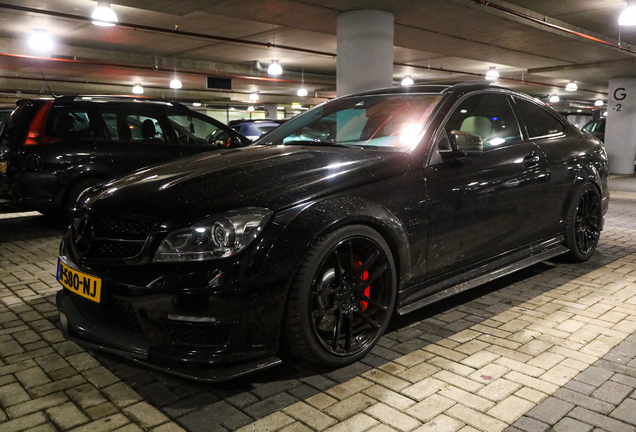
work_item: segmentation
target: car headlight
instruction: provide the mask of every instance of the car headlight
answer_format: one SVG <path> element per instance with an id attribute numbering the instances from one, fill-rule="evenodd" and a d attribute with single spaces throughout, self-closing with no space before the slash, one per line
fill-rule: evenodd
<path id="1" fill-rule="evenodd" d="M 258 236 L 273 214 L 270 210 L 258 208 L 248 208 L 230 212 L 223 215 L 209 218 L 190 227 L 170 232 L 160 245 L 154 257 L 154 262 L 170 262 L 201 261 L 222 258 L 238 253 L 249 245 Z"/>

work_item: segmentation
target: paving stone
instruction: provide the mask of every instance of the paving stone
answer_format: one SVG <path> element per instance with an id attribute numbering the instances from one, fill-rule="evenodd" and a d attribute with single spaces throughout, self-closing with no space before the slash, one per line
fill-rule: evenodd
<path id="1" fill-rule="evenodd" d="M 547 431 L 550 427 L 550 425 L 531 418 L 529 417 L 523 416 L 512 425 L 516 428 L 514 429 L 527 432 L 543 432 Z"/>
<path id="2" fill-rule="evenodd" d="M 427 422 L 445 411 L 457 403 L 452 400 L 436 394 L 435 394 L 428 397 L 417 404 L 406 410 L 406 413 L 415 418 L 423 422 Z"/>
<path id="3" fill-rule="evenodd" d="M 401 431 L 410 431 L 421 425 L 420 422 L 382 403 L 378 403 L 366 409 L 365 413 Z"/>
<path id="4" fill-rule="evenodd" d="M 263 384 L 252 391 L 252 393 L 261 399 L 265 399 L 269 397 L 300 385 L 300 382 L 296 380 L 284 380 L 282 381 L 275 381 Z"/>
<path id="5" fill-rule="evenodd" d="M 124 413 L 144 428 L 149 428 L 165 422 L 169 419 L 158 410 L 146 402 L 141 402 L 123 409 Z"/>
<path id="6" fill-rule="evenodd" d="M 576 377 L 576 381 L 580 381 L 593 386 L 598 387 L 612 376 L 614 374 L 610 371 L 595 366 L 591 366 Z"/>
<path id="7" fill-rule="evenodd" d="M 573 419 L 566 417 L 559 421 L 552 429 L 553 432 L 587 432 L 591 431 L 593 427 L 585 424 Z"/>
<path id="8" fill-rule="evenodd" d="M 0 387 L 0 407 L 5 408 L 31 399 L 28 393 L 24 390 L 20 384 L 16 383 L 11 383 Z"/>
<path id="9" fill-rule="evenodd" d="M 366 431 L 373 426 L 378 424 L 378 421 L 367 415 L 362 413 L 360 413 L 338 424 L 333 426 L 326 430 L 326 432 L 359 432 Z"/>
<path id="10" fill-rule="evenodd" d="M 330 406 L 324 410 L 325 413 L 341 421 L 375 404 L 375 400 L 363 394 L 359 393 Z"/>
<path id="11" fill-rule="evenodd" d="M 175 402 L 179 400 L 179 396 L 176 394 L 163 384 L 157 381 L 153 383 L 137 388 L 137 392 L 149 402 L 155 406 L 161 407 Z"/>
<path id="12" fill-rule="evenodd" d="M 284 409 L 283 412 L 297 420 L 301 421 L 310 427 L 316 430 L 322 430 L 337 423 L 335 419 L 302 402 L 298 402 Z"/>
<path id="13" fill-rule="evenodd" d="M 434 418 L 416 430 L 416 432 L 455 432 L 461 430 L 464 423 L 443 414 L 441 414 Z"/>
<path id="14" fill-rule="evenodd" d="M 510 424 L 512 423 L 524 414 L 534 406 L 534 403 L 512 395 L 503 400 L 485 413 L 489 415 Z"/>
<path id="15" fill-rule="evenodd" d="M 140 395 L 129 387 L 128 385 L 122 382 L 119 382 L 110 386 L 102 388 L 101 391 L 107 398 L 117 406 L 121 408 L 122 407 L 128 406 L 140 401 L 142 399 Z"/>
<path id="16" fill-rule="evenodd" d="M 503 430 L 508 426 L 506 423 L 487 415 L 471 409 L 460 404 L 456 404 L 450 408 L 446 412 L 447 415 L 451 416 L 463 421 L 469 425 L 483 431 L 494 432 L 499 432 Z"/>
<path id="17" fill-rule="evenodd" d="M 110 402 L 106 402 L 86 409 L 83 412 L 91 418 L 91 420 L 96 420 L 113 414 L 119 412 L 119 409 L 115 405 Z"/>
<path id="18" fill-rule="evenodd" d="M 47 409 L 46 413 L 50 419 L 54 422 L 57 427 L 63 430 L 70 429 L 90 421 L 90 419 L 85 415 L 71 402 L 69 402 Z"/>
<path id="19" fill-rule="evenodd" d="M 163 412 L 172 418 L 177 418 L 196 410 L 200 410 L 211 405 L 219 400 L 217 396 L 208 392 L 203 392 L 180 400 L 162 408 Z M 226 399 L 226 401 L 231 403 L 230 398 Z M 253 398 L 257 400 L 253 395 L 249 395 Z"/>
<path id="20" fill-rule="evenodd" d="M 569 417 L 579 420 L 590 425 L 599 427 L 608 431 L 615 432 L 634 432 L 636 429 L 632 426 L 622 422 L 586 409 L 581 407 L 576 407 L 569 413 Z"/>
<path id="21" fill-rule="evenodd" d="M 574 408 L 574 404 L 552 397 L 549 397 L 528 412 L 526 416 L 532 417 L 547 424 L 554 425 L 570 411 Z"/>
<path id="22" fill-rule="evenodd" d="M 375 385 L 364 390 L 363 393 L 370 397 L 386 404 L 387 405 L 400 410 L 404 410 L 417 402 L 379 385 Z"/>
<path id="23" fill-rule="evenodd" d="M 601 387 L 592 394 L 593 397 L 599 399 L 606 401 L 614 405 L 618 405 L 624 398 L 626 398 L 633 389 L 633 388 L 611 381 L 606 381 Z"/>
<path id="24" fill-rule="evenodd" d="M 553 396 L 576 405 L 582 407 L 604 414 L 609 414 L 614 409 L 613 405 L 607 402 L 592 398 L 570 390 L 568 389 L 562 388 L 554 392 Z"/>
<path id="25" fill-rule="evenodd" d="M 46 422 L 47 420 L 46 416 L 43 413 L 39 412 L 3 423 L 2 424 L 2 432 L 16 432 L 25 430 Z"/>
<path id="26" fill-rule="evenodd" d="M 305 401 L 309 404 L 320 410 L 322 410 L 338 402 L 338 400 L 324 393 L 320 393 L 316 395 L 309 398 Z"/>
<path id="27" fill-rule="evenodd" d="M 22 416 L 44 410 L 50 407 L 62 404 L 68 400 L 68 398 L 63 392 L 59 392 L 46 396 L 24 402 L 19 404 L 13 405 L 5 410 L 9 418 L 18 418 Z"/>
<path id="28" fill-rule="evenodd" d="M 611 416 L 617 419 L 633 425 L 636 424 L 636 401 L 632 399 L 627 399 L 621 403 L 615 410 L 611 412 Z"/>
<path id="29" fill-rule="evenodd" d="M 233 430 L 239 427 L 244 426 L 252 422 L 252 418 L 222 400 L 201 410 L 204 413 L 214 422 Z M 272 412 L 270 412 L 260 417 L 262 417 Z"/>
<path id="30" fill-rule="evenodd" d="M 84 384 L 75 387 L 66 391 L 66 393 L 80 408 L 85 409 L 98 405 L 107 401 L 105 397 L 91 384 Z"/>
<path id="31" fill-rule="evenodd" d="M 25 389 L 28 389 L 37 386 L 45 384 L 51 382 L 51 380 L 43 370 L 39 367 L 35 367 L 14 373 L 16 377 Z"/>
<path id="32" fill-rule="evenodd" d="M 268 398 L 258 402 L 243 409 L 248 415 L 255 419 L 259 419 L 276 411 L 284 408 L 296 402 L 297 398 L 287 393 L 283 392 L 274 395 Z"/>
<path id="33" fill-rule="evenodd" d="M 239 428 L 236 432 L 263 432 L 276 431 L 281 429 L 293 423 L 294 423 L 294 419 L 280 412 L 277 412 L 261 419 L 249 425 Z"/>

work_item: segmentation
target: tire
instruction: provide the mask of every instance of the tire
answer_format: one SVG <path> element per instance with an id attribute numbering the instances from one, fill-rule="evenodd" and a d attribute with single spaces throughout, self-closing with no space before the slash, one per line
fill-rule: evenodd
<path id="1" fill-rule="evenodd" d="M 568 210 L 565 226 L 565 244 L 570 249 L 566 257 L 570 262 L 585 262 L 591 257 L 596 249 L 600 237 L 602 218 L 601 197 L 599 192 L 595 185 L 588 183 L 581 188 L 572 201 Z"/>
<path id="2" fill-rule="evenodd" d="M 395 304 L 396 292 L 396 268 L 390 248 L 380 234 L 367 226 L 353 225 L 341 228 L 314 242 L 304 257 L 291 287 L 285 314 L 284 331 L 286 345 L 295 356 L 312 363 L 330 367 L 341 367 L 357 361 L 368 354 L 386 330 Z"/>
<path id="3" fill-rule="evenodd" d="M 89 178 L 80 181 L 69 189 L 64 200 L 63 205 L 62 212 L 68 216 L 72 216 L 73 210 L 78 199 L 81 194 L 84 190 L 97 184 L 103 181 L 103 179 Z"/>

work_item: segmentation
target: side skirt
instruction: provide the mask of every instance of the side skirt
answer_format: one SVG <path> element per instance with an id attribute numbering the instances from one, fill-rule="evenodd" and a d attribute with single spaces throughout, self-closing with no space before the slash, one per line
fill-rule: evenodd
<path id="1" fill-rule="evenodd" d="M 537 253 L 509 264 L 501 264 L 510 260 L 510 257 L 504 258 L 496 262 L 487 264 L 477 268 L 465 274 L 454 277 L 425 288 L 428 291 L 438 291 L 434 294 L 408 304 L 397 309 L 398 314 L 402 315 L 475 287 L 522 269 L 562 254 L 568 252 L 568 248 L 561 244 L 562 239 L 554 240 L 559 244 L 553 244 Z M 454 284 L 446 288 L 442 288 L 450 284 Z M 480 275 L 471 278 L 475 274 Z M 462 281 L 460 280 L 465 278 L 469 279 Z M 437 290 L 442 287 L 441 291 Z M 460 282 L 455 284 L 452 282 Z"/>

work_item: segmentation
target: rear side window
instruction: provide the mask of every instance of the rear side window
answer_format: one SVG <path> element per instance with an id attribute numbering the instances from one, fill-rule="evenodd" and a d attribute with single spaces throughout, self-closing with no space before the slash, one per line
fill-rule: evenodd
<path id="1" fill-rule="evenodd" d="M 95 129 L 91 121 L 87 110 L 79 107 L 54 107 L 51 110 L 48 117 L 46 129 L 46 135 L 57 138 L 80 140 L 92 138 L 96 136 Z"/>
<path id="2" fill-rule="evenodd" d="M 37 111 L 40 105 L 35 105 L 28 102 L 17 107 L 15 111 L 13 112 L 2 130 L 2 135 L 0 138 L 0 142 L 2 145 L 6 145 L 12 148 L 17 145 L 23 144 L 27 134 L 29 125 L 33 117 Z"/>
<path id="3" fill-rule="evenodd" d="M 112 107 L 102 107 L 100 110 L 110 136 L 113 141 L 128 142 L 140 142 L 154 144 L 165 144 L 167 140 L 163 129 L 156 114 L 150 110 L 140 109 L 137 107 L 126 108 Z"/>
<path id="4" fill-rule="evenodd" d="M 525 123 L 529 137 L 530 138 L 535 138 L 558 134 L 563 132 L 565 129 L 565 125 L 549 112 L 541 107 L 523 99 L 515 98 L 516 103 L 521 116 Z"/>

